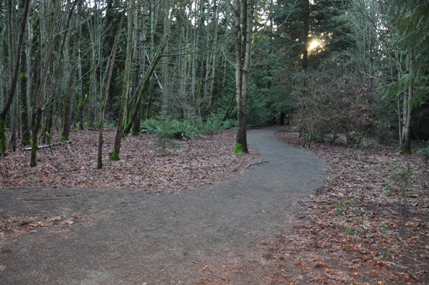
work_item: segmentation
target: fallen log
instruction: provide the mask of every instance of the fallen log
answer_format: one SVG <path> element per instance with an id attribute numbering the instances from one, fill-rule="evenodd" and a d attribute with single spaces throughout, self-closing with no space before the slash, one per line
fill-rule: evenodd
<path id="1" fill-rule="evenodd" d="M 54 146 L 58 146 L 63 145 L 70 144 L 72 143 L 71 139 L 70 141 L 65 141 L 51 144 L 38 146 L 38 149 L 49 148 L 47 147 L 52 148 Z M 25 147 L 27 148 L 23 148 L 23 150 L 29 151 L 33 147 Z"/>

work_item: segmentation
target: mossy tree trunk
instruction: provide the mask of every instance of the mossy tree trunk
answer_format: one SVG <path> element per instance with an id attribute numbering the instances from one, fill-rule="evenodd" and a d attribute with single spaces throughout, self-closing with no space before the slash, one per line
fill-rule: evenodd
<path id="1" fill-rule="evenodd" d="M 111 80 L 112 78 L 114 65 L 115 63 L 117 50 L 120 34 L 123 24 L 125 16 L 125 10 L 121 17 L 121 18 L 116 36 L 114 42 L 112 54 L 110 62 L 110 65 L 108 73 L 106 87 L 105 86 L 104 98 L 100 109 L 99 124 L 98 122 L 99 132 L 98 152 L 97 165 L 97 169 L 102 169 L 103 164 L 102 161 L 102 152 L 103 138 L 104 116 L 108 98 Z"/>
<path id="2" fill-rule="evenodd" d="M 113 161 L 117 161 L 121 158 L 119 157 L 122 139 L 124 132 L 124 127 L 125 121 L 127 117 L 127 108 L 129 95 L 131 91 L 131 84 L 132 78 L 131 74 L 132 56 L 132 52 L 134 28 L 133 29 L 134 21 L 134 17 L 135 9 L 133 8 L 134 4 L 134 0 L 128 0 L 127 23 L 128 24 L 127 41 L 126 57 L 125 66 L 123 87 L 123 91 L 121 103 L 121 107 L 120 111 L 113 150 L 109 157 Z"/>
<path id="3" fill-rule="evenodd" d="M 23 40 L 23 46 L 21 51 L 20 78 L 20 90 L 21 112 L 21 127 L 22 135 L 21 144 L 25 146 L 30 145 L 31 135 L 29 123 L 29 116 L 27 100 L 28 93 L 27 86 L 28 82 L 27 61 L 27 40 Z"/>
<path id="4" fill-rule="evenodd" d="M 244 153 L 248 153 L 246 122 L 247 103 L 249 92 L 249 85 L 250 65 L 252 42 L 253 17 L 255 4 L 253 0 L 235 0 L 235 21 L 236 43 L 236 93 L 237 109 L 238 129 L 236 141 L 235 153 L 239 154 Z"/>
<path id="5" fill-rule="evenodd" d="M 0 155 L 7 156 L 8 154 L 7 144 L 6 129 L 6 125 L 5 118 L 2 116 L 0 116 Z"/>
<path id="6" fill-rule="evenodd" d="M 15 92 L 18 81 L 18 76 L 20 68 L 21 52 L 23 44 L 23 40 L 25 32 L 27 19 L 28 17 L 30 2 L 32 0 L 26 0 L 24 4 L 24 10 L 21 22 L 20 32 L 18 41 L 16 57 L 15 65 L 13 71 L 11 83 L 7 99 L 4 106 L 2 111 L 0 114 L 0 156 L 4 155 L 5 156 L 8 154 L 7 149 L 6 124 L 6 117 L 12 102 Z"/>
<path id="7" fill-rule="evenodd" d="M 147 72 L 146 73 L 140 88 L 141 88 L 137 99 L 134 105 L 134 107 L 129 118 L 128 119 L 124 129 L 124 133 L 128 134 L 130 131 L 133 123 L 137 116 L 143 96 L 147 91 L 149 87 L 150 82 L 150 78 L 151 78 L 157 65 L 161 58 L 164 50 L 166 46 L 166 40 L 168 36 L 169 35 L 165 35 L 164 40 L 157 52 L 154 59 L 150 62 L 150 66 Z"/>

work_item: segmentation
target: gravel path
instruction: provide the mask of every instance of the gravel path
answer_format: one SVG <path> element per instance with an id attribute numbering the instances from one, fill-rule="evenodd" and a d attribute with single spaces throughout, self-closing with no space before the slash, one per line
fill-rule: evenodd
<path id="1" fill-rule="evenodd" d="M 307 152 L 289 147 L 274 139 L 275 128 L 248 131 L 248 143 L 262 154 L 262 163 L 255 165 L 230 181 L 220 183 L 210 188 L 178 194 L 149 195 L 141 191 L 121 190 L 28 189 L 22 190 L 0 190 L 0 214 L 12 212 L 37 215 L 69 217 L 73 224 L 36 228 L 37 233 L 30 235 L 26 234 L 12 240 L 0 241 L 0 284 L 105 284 L 264 284 L 264 276 L 272 269 L 262 256 L 269 243 L 279 234 L 286 235 L 296 220 L 295 215 L 302 211 L 297 201 L 321 185 L 325 176 L 323 162 L 311 156 Z"/>

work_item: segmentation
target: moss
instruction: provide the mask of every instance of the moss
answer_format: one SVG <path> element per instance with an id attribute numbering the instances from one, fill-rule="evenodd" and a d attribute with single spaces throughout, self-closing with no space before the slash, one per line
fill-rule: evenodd
<path id="1" fill-rule="evenodd" d="M 131 135 L 134 136 L 140 136 L 140 132 L 138 131 L 132 130 L 132 131 Z"/>
<path id="2" fill-rule="evenodd" d="M 37 139 L 34 144 L 34 142 L 32 142 L 31 156 L 30 159 L 30 166 L 32 167 L 36 167 L 38 165 L 37 160 L 37 147 L 38 149 L 37 143 Z"/>
<path id="3" fill-rule="evenodd" d="M 69 141 L 70 140 L 69 136 L 63 135 L 60 136 L 60 141 Z"/>
<path id="4" fill-rule="evenodd" d="M 237 143 L 234 151 L 235 154 L 242 154 L 244 151 L 244 145 L 239 143 Z"/>
<path id="5" fill-rule="evenodd" d="M 403 155 L 407 154 L 411 154 L 412 152 L 410 149 L 406 148 L 401 148 L 399 152 L 399 153 Z"/>
<path id="6" fill-rule="evenodd" d="M 5 155 L 3 156 L 7 156 L 8 154 L 7 147 L 6 130 L 6 125 L 5 121 L 1 118 L 0 119 L 0 156 Z"/>
<path id="7" fill-rule="evenodd" d="M 237 108 L 238 113 L 241 113 L 242 109 L 242 106 L 239 105 Z"/>
<path id="8" fill-rule="evenodd" d="M 21 81 L 25 79 L 27 79 L 27 74 L 23 72 L 22 71 L 19 75 Z"/>
<path id="9" fill-rule="evenodd" d="M 111 154 L 110 152 L 109 159 L 112 161 L 118 161 L 120 160 L 119 153 L 114 150 L 113 150 Z"/>
<path id="10" fill-rule="evenodd" d="M 23 146 L 31 146 L 31 139 L 27 139 L 29 140 L 22 140 L 21 143 Z"/>

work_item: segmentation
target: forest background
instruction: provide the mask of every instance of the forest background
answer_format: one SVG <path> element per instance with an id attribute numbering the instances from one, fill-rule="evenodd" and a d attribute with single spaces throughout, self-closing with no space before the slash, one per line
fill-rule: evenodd
<path id="1" fill-rule="evenodd" d="M 19 145 L 32 145 L 31 166 L 37 166 L 38 139 L 49 143 L 56 133 L 64 141 L 69 140 L 71 130 L 100 129 L 98 168 L 102 167 L 101 151 L 103 128 L 117 128 L 114 147 L 110 155 L 111 160 L 119 160 L 121 138 L 128 134 L 137 135 L 144 131 L 157 133 L 161 138 L 188 138 L 223 128 L 238 127 L 236 152 L 247 151 L 245 128 L 277 124 L 293 123 L 305 141 L 336 140 L 343 136 L 352 147 L 362 144 L 365 137 L 372 137 L 383 143 L 395 141 L 403 154 L 411 151 L 411 138 L 422 140 L 429 138 L 428 78 L 429 16 L 424 12 L 429 9 L 427 1 L 371 0 L 240 0 L 232 1 L 214 0 L 182 1 L 161 0 L 93 1 L 75 0 L 54 1 L 9 0 L 0 2 L 0 154 L 5 155 Z"/>
<path id="2" fill-rule="evenodd" d="M 312 272 L 310 283 L 338 284 L 368 281 L 372 284 L 427 284 L 429 188 L 428 170 L 429 148 L 424 141 L 429 139 L 429 98 L 428 94 L 429 54 L 429 2 L 425 0 L 198 0 L 194 1 L 168 0 L 4 0 L 0 5 L 0 188 L 89 188 L 142 189 L 150 193 L 177 192 L 206 186 L 252 166 L 264 163 L 258 156 L 236 156 L 231 152 L 247 152 L 246 129 L 276 124 L 290 124 L 292 132 L 276 133 L 279 138 L 297 147 L 311 145 L 311 151 L 324 160 L 329 169 L 327 183 L 305 202 L 307 212 L 293 237 L 276 236 L 278 242 L 263 258 L 284 264 L 294 253 L 297 258 L 293 265 L 301 272 Z M 9 214 L 1 218 L 0 235 L 28 231 L 55 219 L 19 217 Z M 170 148 L 181 144 L 181 149 L 173 152 Z M 221 129 L 233 129 L 216 134 Z M 302 276 L 291 273 L 294 279 Z M 275 280 L 284 276 L 272 275 Z"/>

